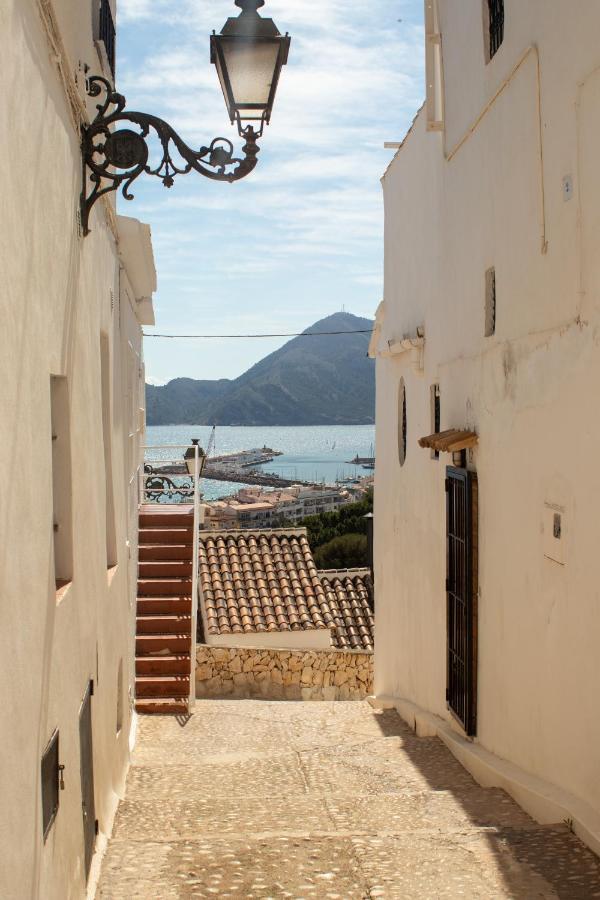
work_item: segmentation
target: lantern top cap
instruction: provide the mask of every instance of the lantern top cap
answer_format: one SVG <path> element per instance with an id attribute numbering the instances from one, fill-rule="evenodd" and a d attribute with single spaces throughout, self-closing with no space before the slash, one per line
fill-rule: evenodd
<path id="1" fill-rule="evenodd" d="M 235 0 L 235 5 L 242 9 L 242 14 L 246 14 L 254 12 L 258 14 L 258 9 L 265 5 L 265 0 Z"/>
<path id="2" fill-rule="evenodd" d="M 256 40 L 280 37 L 280 33 L 272 19 L 262 17 L 257 10 L 265 5 L 265 0 L 235 0 L 235 4 L 242 10 L 239 16 L 228 19 L 220 34 L 224 37 L 244 38 Z"/>

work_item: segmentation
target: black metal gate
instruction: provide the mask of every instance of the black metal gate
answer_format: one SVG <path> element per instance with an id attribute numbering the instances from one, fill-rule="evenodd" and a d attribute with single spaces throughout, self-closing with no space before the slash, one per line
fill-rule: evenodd
<path id="1" fill-rule="evenodd" d="M 94 850 L 96 831 L 94 792 L 91 699 L 93 685 L 90 681 L 81 709 L 79 721 L 81 784 L 85 870 L 87 880 Z"/>
<path id="2" fill-rule="evenodd" d="M 478 550 L 477 541 L 477 475 L 462 468 L 447 467 L 446 477 L 447 511 L 447 688 L 446 698 L 449 708 L 462 725 L 468 735 L 476 734 L 477 700 L 477 567 Z"/>

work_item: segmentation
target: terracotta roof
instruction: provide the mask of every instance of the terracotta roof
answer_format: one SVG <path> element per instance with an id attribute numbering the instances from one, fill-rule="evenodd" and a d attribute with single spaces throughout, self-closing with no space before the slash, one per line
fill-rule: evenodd
<path id="1" fill-rule="evenodd" d="M 330 628 L 333 646 L 344 649 L 372 649 L 374 620 L 369 604 L 372 590 L 369 570 L 348 570 L 344 572 L 318 572 L 304 529 L 267 531 L 230 531 L 201 533 L 199 545 L 199 574 L 204 611 L 209 634 L 214 635 L 297 631 Z"/>
<path id="2" fill-rule="evenodd" d="M 429 448 L 441 452 L 453 452 L 473 447 L 477 445 L 478 441 L 478 437 L 476 433 L 471 431 L 451 429 L 443 432 L 436 433 L 420 439 L 418 444 L 423 448 Z"/>
<path id="3" fill-rule="evenodd" d="M 371 607 L 373 589 L 369 570 L 349 570 L 345 572 L 333 572 L 323 571 L 319 573 L 321 581 L 326 593 L 327 603 L 333 617 L 335 627 L 334 642 L 337 647 L 373 649 L 374 616 Z"/>

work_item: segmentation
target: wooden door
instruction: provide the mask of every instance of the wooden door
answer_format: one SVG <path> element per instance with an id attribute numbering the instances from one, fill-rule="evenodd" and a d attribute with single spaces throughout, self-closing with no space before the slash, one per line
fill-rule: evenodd
<path id="1" fill-rule="evenodd" d="M 81 782 L 82 810 L 84 846 L 84 857 L 86 881 L 88 877 L 94 850 L 96 833 L 93 766 L 92 720 L 91 713 L 91 702 L 94 682 L 90 681 L 81 709 L 79 721 Z"/>
<path id="2" fill-rule="evenodd" d="M 446 474 L 447 514 L 447 689 L 446 696 L 448 707 L 461 724 L 468 735 L 475 735 L 477 715 L 477 597 L 478 593 L 477 574 L 477 477 L 475 473 L 460 468 L 448 467 Z"/>

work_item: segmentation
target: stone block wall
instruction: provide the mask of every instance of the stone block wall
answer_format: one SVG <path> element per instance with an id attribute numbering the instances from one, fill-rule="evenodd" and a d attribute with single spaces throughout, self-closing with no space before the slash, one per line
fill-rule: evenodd
<path id="1" fill-rule="evenodd" d="M 373 692 L 373 654 L 365 652 L 330 650 L 315 650 L 307 651 L 217 647 L 202 645 L 197 647 L 196 694 L 198 698 L 219 697 L 291 700 L 362 700 Z"/>

